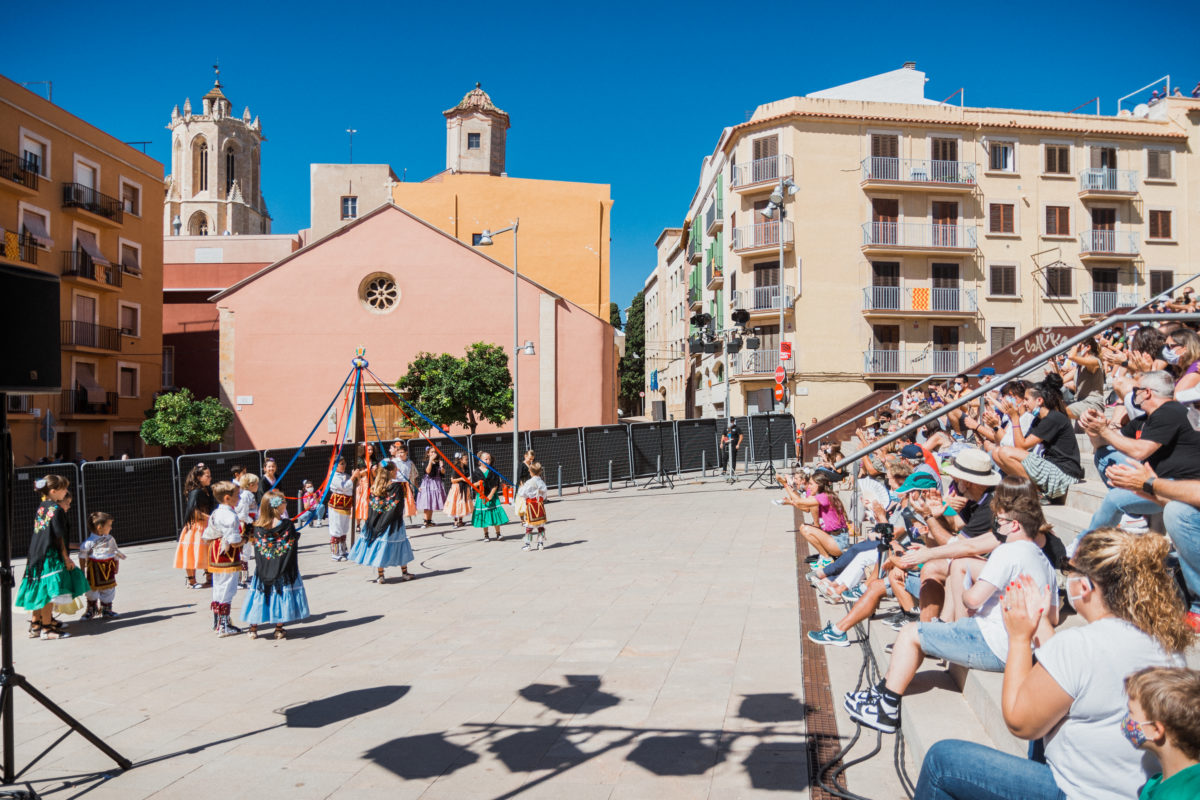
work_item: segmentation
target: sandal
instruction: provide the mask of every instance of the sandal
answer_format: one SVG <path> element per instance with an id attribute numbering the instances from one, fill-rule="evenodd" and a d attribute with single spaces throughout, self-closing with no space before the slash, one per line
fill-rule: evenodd
<path id="1" fill-rule="evenodd" d="M 414 579 L 414 575 L 408 572 L 403 572 L 400 579 L 402 581 L 408 581 Z"/>
<path id="2" fill-rule="evenodd" d="M 248 637 L 253 640 L 255 640 L 259 638 L 258 632 L 255 628 L 251 628 L 248 633 Z"/>
<path id="3" fill-rule="evenodd" d="M 45 628 L 43 628 L 39 638 L 43 640 L 54 640 L 66 638 L 69 638 L 70 634 L 64 631 Z"/>
<path id="4" fill-rule="evenodd" d="M 287 638 L 286 632 L 282 627 L 277 627 L 274 632 L 273 638 L 277 640 L 283 640 Z"/>
<path id="5" fill-rule="evenodd" d="M 42 624 L 32 620 L 29 625 L 28 634 L 29 638 L 34 639 L 39 638 L 42 630 Z"/>

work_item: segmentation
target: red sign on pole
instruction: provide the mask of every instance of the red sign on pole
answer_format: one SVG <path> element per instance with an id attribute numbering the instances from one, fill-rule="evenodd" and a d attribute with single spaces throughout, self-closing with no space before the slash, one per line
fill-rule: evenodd
<path id="1" fill-rule="evenodd" d="M 785 382 L 786 378 L 786 369 L 781 365 L 777 367 L 775 373 L 775 379 L 776 383 L 781 385 Z"/>
<path id="2" fill-rule="evenodd" d="M 792 344 L 788 342 L 780 342 L 780 361 L 790 361 L 792 357 Z"/>
<path id="3" fill-rule="evenodd" d="M 782 402 L 784 398 L 784 388 L 781 384 L 776 384 L 774 391 L 774 397 L 776 401 Z"/>

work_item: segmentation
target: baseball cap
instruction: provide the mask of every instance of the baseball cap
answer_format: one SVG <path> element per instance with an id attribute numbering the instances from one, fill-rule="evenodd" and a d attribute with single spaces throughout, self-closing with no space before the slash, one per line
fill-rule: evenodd
<path id="1" fill-rule="evenodd" d="M 907 460 L 924 460 L 924 454 L 920 447 L 914 444 L 907 444 L 901 449 L 900 453 L 901 457 Z"/>
<path id="2" fill-rule="evenodd" d="M 940 489 L 940 485 L 935 477 L 926 472 L 918 472 L 910 475 L 896 492 L 898 494 L 904 494 L 913 491 L 921 490 Z"/>

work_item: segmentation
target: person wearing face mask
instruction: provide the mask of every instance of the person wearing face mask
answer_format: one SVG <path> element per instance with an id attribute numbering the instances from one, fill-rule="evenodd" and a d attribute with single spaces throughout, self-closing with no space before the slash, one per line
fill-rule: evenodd
<path id="1" fill-rule="evenodd" d="M 1164 358 L 1177 376 L 1175 387 L 1175 399 L 1186 404 L 1193 404 L 1200 400 L 1200 335 L 1189 329 L 1180 327 L 1176 329 L 1166 336 L 1162 353 Z M 1200 421 L 1195 414 L 1190 414 L 1193 427 Z"/>
<path id="2" fill-rule="evenodd" d="M 1134 748 L 1152 753 L 1163 769 L 1143 786 L 1138 800 L 1186 800 L 1200 796 L 1200 673 L 1196 670 L 1151 666 L 1132 674 L 1124 680 L 1129 708 L 1122 725 L 1125 737 Z"/>
<path id="3" fill-rule="evenodd" d="M 1089 411 L 1080 421 L 1096 449 L 1097 463 L 1103 476 L 1112 463 L 1145 461 L 1158 476 L 1169 479 L 1200 479 L 1200 433 L 1191 426 L 1185 407 L 1173 399 L 1174 384 L 1169 373 L 1159 371 L 1142 374 L 1130 391 L 1135 406 L 1147 412 L 1144 420 L 1133 420 L 1119 430 L 1109 426 L 1103 415 Z M 1084 532 L 1117 524 L 1123 515 L 1143 516 L 1160 512 L 1163 508 L 1159 502 L 1126 489 L 1112 488 L 1106 495 Z M 1125 459 L 1115 460 L 1114 452 L 1122 454 Z"/>
<path id="4" fill-rule="evenodd" d="M 999 447 L 993 456 L 1001 471 L 1008 475 L 1027 476 L 1051 500 L 1063 497 L 1071 486 L 1084 478 L 1078 446 L 1070 421 L 1066 415 L 1058 389 L 1050 379 L 1056 376 L 1048 376 L 1041 382 L 1027 388 L 1023 404 L 1018 404 L 1009 399 L 1002 401 L 1002 409 L 1009 418 L 1013 433 L 1013 446 Z M 1027 435 L 1020 430 L 1020 418 L 1023 411 L 1034 413 L 1035 417 Z M 1033 448 L 1042 444 L 1042 455 L 1034 454 Z"/>
<path id="5" fill-rule="evenodd" d="M 1194 632 L 1183 622 L 1181 602 L 1164 564 L 1168 545 L 1160 535 L 1138 536 L 1112 527 L 1092 532 L 1082 540 L 1070 564 L 1067 579 L 1068 601 L 1088 624 L 1055 633 L 1048 615 L 1052 592 L 1037 592 L 1027 577 L 1006 590 L 1001 606 L 1009 641 L 1000 706 L 1010 732 L 1021 739 L 1044 741 L 1044 761 L 1016 756 L 972 742 L 949 739 L 933 744 L 925 757 L 914 795 L 917 800 L 1008 798 L 1015 800 L 1124 800 L 1135 796 L 1148 777 L 1140 752 L 1130 747 L 1121 730 L 1127 704 L 1122 684 L 1126 676 L 1148 666 L 1183 666 L 1183 652 L 1194 643 Z M 1038 641 L 1036 666 L 1033 659 L 1033 642 Z"/>

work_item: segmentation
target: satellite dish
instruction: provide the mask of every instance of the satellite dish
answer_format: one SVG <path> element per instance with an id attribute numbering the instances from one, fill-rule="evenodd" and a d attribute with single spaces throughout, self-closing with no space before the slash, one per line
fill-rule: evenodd
<path id="1" fill-rule="evenodd" d="M 1146 118 L 1149 114 L 1149 105 L 1142 103 L 1135 106 L 1132 113 L 1135 118 Z"/>

